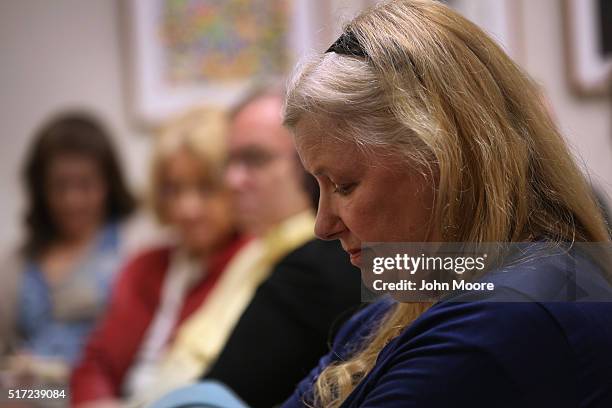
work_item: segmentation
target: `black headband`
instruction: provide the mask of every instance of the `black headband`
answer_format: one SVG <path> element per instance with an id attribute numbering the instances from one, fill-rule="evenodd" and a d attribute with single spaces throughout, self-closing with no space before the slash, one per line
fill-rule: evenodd
<path id="1" fill-rule="evenodd" d="M 333 52 L 338 54 L 368 58 L 368 55 L 350 28 L 345 31 L 339 37 L 324 53 Z M 412 57 L 408 53 L 407 58 L 408 62 L 422 86 L 425 87 L 422 75 L 418 69 Z"/>
<path id="2" fill-rule="evenodd" d="M 349 56 L 368 57 L 365 51 L 351 30 L 347 30 L 341 34 L 337 40 L 325 51 L 325 53 L 332 52 Z"/>

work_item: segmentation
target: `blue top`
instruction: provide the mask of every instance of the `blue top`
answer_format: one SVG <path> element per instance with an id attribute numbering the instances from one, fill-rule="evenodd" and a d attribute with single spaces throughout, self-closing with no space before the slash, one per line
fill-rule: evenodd
<path id="1" fill-rule="evenodd" d="M 38 263 L 33 260 L 27 261 L 19 296 L 17 321 L 20 333 L 24 340 L 22 347 L 37 356 L 59 359 L 71 364 L 79 358 L 82 346 L 107 301 L 111 284 L 120 263 L 118 225 L 110 224 L 100 231 L 91 249 L 62 281 L 52 287 L 49 286 Z"/>
<path id="2" fill-rule="evenodd" d="M 147 408 L 166 408 L 189 407 L 196 408 L 200 407 L 213 408 L 217 407 L 228 408 L 248 408 L 248 406 L 229 388 L 226 385 L 214 380 L 206 380 L 204 381 L 177 389 L 164 396 L 152 404 Z"/>
<path id="3" fill-rule="evenodd" d="M 445 407 L 612 407 L 612 287 L 600 276 L 598 268 L 584 257 L 572 257 L 572 268 L 567 268 L 569 255 L 559 255 L 534 259 L 505 268 L 502 273 L 493 273 L 489 280 L 497 283 L 495 291 L 486 299 L 469 292 L 454 293 L 433 306 L 382 349 L 375 365 L 344 402 L 343 407 L 425 407 L 430 408 Z M 283 408 L 304 407 L 304 400 L 312 402 L 312 384 L 320 372 L 332 362 L 348 358 L 395 302 L 387 297 L 365 308 L 344 325 L 335 338 L 332 349 L 300 384 L 293 395 L 284 403 Z M 575 283 L 571 293 L 577 301 L 567 301 L 569 281 Z"/>

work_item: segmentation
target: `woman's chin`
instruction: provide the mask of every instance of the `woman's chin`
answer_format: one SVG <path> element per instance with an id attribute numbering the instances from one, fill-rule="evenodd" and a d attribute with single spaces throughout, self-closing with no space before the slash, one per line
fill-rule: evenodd
<path id="1" fill-rule="evenodd" d="M 361 251 L 360 251 L 350 254 L 350 263 L 359 268 L 361 267 Z"/>

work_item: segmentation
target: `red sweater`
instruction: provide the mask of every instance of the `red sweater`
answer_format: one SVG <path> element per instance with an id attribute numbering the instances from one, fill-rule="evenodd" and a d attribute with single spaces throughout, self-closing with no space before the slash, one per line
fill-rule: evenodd
<path id="1" fill-rule="evenodd" d="M 114 287 L 110 305 L 103 319 L 88 340 L 81 359 L 71 376 L 71 405 L 100 399 L 120 397 L 123 380 L 139 349 L 145 333 L 154 316 L 160 301 L 161 289 L 168 269 L 171 252 L 171 248 L 161 248 L 148 251 L 132 259 L 122 270 Z M 233 240 L 210 260 L 207 275 L 189 291 L 183 303 L 177 324 L 173 331 L 193 312 L 202 304 L 215 285 L 228 262 L 246 241 L 242 237 Z"/>

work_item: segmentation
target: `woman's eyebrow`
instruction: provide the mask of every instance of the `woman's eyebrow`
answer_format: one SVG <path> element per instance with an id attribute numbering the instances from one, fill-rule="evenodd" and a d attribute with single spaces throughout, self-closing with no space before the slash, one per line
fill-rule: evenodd
<path id="1" fill-rule="evenodd" d="M 323 166 L 319 166 L 312 170 L 311 174 L 316 177 L 321 176 L 327 176 L 328 172 L 327 168 L 326 168 Z"/>

